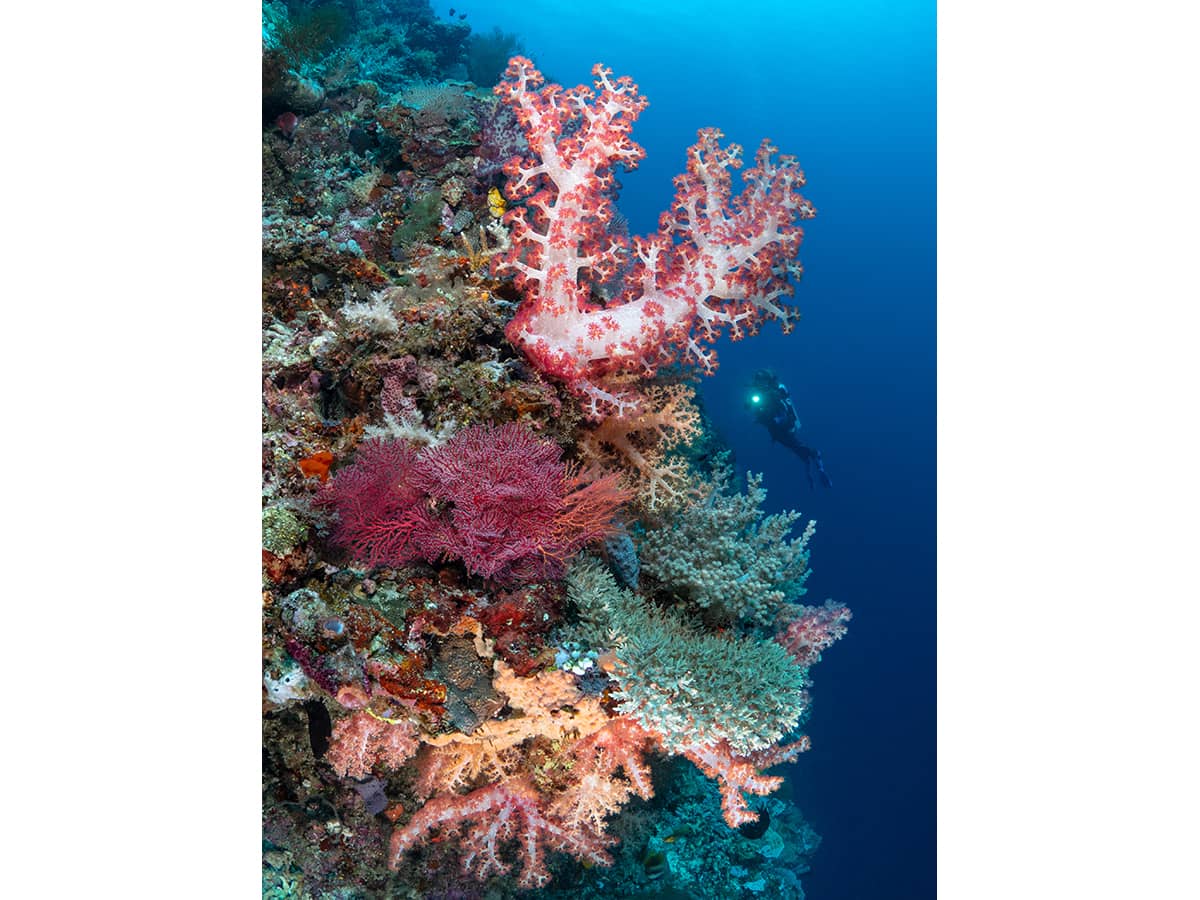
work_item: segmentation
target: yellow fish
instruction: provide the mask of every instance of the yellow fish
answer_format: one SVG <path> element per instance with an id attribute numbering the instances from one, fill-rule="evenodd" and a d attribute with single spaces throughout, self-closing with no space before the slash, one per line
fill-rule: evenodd
<path id="1" fill-rule="evenodd" d="M 506 211 L 506 204 L 504 199 L 500 192 L 495 186 L 488 190 L 487 200 L 490 214 L 495 218 L 500 219 Z"/>

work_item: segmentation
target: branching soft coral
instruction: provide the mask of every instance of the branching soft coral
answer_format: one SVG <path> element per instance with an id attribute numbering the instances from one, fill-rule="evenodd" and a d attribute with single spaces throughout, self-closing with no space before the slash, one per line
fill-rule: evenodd
<path id="1" fill-rule="evenodd" d="M 792 761 L 801 753 L 811 748 L 809 737 L 805 736 L 794 742 L 770 747 L 745 755 L 740 755 L 733 752 L 727 742 L 698 745 L 681 748 L 680 753 L 695 764 L 707 777 L 718 781 L 722 799 L 722 810 L 727 824 L 732 828 L 758 820 L 758 814 L 749 810 L 744 794 L 767 795 L 778 789 L 784 781 L 783 776 L 763 776 L 760 771 L 776 765 Z"/>
<path id="2" fill-rule="evenodd" d="M 339 775 L 362 779 L 377 769 L 397 770 L 416 752 L 418 744 L 415 728 L 407 722 L 395 723 L 385 721 L 363 710 L 339 720 L 334 727 L 325 758 Z"/>
<path id="3" fill-rule="evenodd" d="M 605 727 L 578 741 L 570 750 L 574 763 L 571 772 L 573 782 L 551 804 L 550 811 L 566 823 L 578 827 L 586 826 L 597 832 L 604 828 L 606 816 L 618 811 L 633 793 L 649 800 L 654 794 L 649 769 L 643 757 L 652 744 L 652 737 L 634 721 L 626 717 L 619 717 L 610 721 Z M 617 769 L 623 769 L 626 778 L 617 777 Z"/>
<path id="4" fill-rule="evenodd" d="M 800 666 L 807 668 L 820 660 L 822 652 L 845 635 L 851 615 L 849 608 L 829 600 L 821 607 L 802 606 L 797 608 L 793 619 L 782 634 L 776 636 L 776 640 L 789 652 Z"/>
<path id="5" fill-rule="evenodd" d="M 523 678 L 497 659 L 494 688 L 508 695 L 513 714 L 506 719 L 489 720 L 469 735 L 454 733 L 424 738 L 428 745 L 417 759 L 416 793 L 422 797 L 434 795 L 393 838 L 391 865 L 396 868 L 404 852 L 436 828 L 459 829 L 464 821 L 472 823 L 462 845 L 464 869 L 483 879 L 490 873 L 508 871 L 499 846 L 508 838 L 519 837 L 525 862 L 519 883 L 524 887 L 542 886 L 548 879 L 543 858 L 543 847 L 565 850 L 591 863 L 609 864 L 604 848 L 612 841 L 603 836 L 604 815 L 617 810 L 634 791 L 647 798 L 651 795 L 649 772 L 642 758 L 652 739 L 629 720 L 610 720 L 596 697 L 582 695 L 570 673 L 554 670 Z M 530 775 L 536 776 L 521 745 L 532 738 L 560 750 L 557 759 L 571 758 L 571 764 L 555 768 L 559 780 L 542 795 Z M 571 782 L 555 796 L 565 772 Z M 617 769 L 623 769 L 627 778 L 617 778 Z M 476 787 L 483 778 L 491 782 Z"/>
<path id="6" fill-rule="evenodd" d="M 618 683 L 619 712 L 638 727 L 633 733 L 649 736 L 661 750 L 689 758 L 707 776 L 719 781 L 724 817 L 731 828 L 758 819 L 746 803 L 745 793 L 767 795 L 782 785 L 783 777 L 762 775 L 763 770 L 792 760 L 811 746 L 807 735 L 789 743 L 779 743 L 796 728 L 808 710 L 807 671 L 775 641 L 728 638 L 692 630 L 675 616 L 652 607 L 635 594 L 618 588 L 611 574 L 593 558 L 577 559 L 568 576 L 568 595 L 580 613 L 584 633 L 592 640 L 602 641 L 607 637 L 614 647 L 609 667 Z M 847 610 L 827 603 L 809 633 L 814 645 L 826 646 L 843 633 Z M 605 740 L 598 731 L 594 744 Z"/>
<path id="7" fill-rule="evenodd" d="M 397 828 L 390 841 L 389 866 L 397 869 L 406 851 L 425 840 L 434 829 L 464 829 L 460 842 L 463 869 L 482 880 L 493 873 L 504 874 L 511 870 L 511 864 L 502 859 L 502 844 L 516 838 L 523 862 L 517 885 L 527 889 L 543 887 L 551 880 L 545 859 L 546 849 L 566 852 L 587 863 L 609 866 L 612 861 L 605 849 L 614 840 L 580 827 L 571 827 L 542 812 L 540 795 L 527 778 L 519 777 L 480 788 L 466 795 L 445 794 L 428 801 L 406 825 Z"/>
<path id="8" fill-rule="evenodd" d="M 645 151 L 630 139 L 633 124 L 647 104 L 629 77 L 615 78 L 603 65 L 594 66 L 595 91 L 583 85 L 569 90 L 547 84 L 528 58 L 514 56 L 496 93 L 513 109 L 529 144 L 529 154 L 508 161 L 506 191 L 514 204 L 505 218 L 512 229 L 512 249 L 498 258 L 497 270 L 512 273 L 525 298 L 505 333 L 541 371 L 559 377 L 588 404 L 587 415 L 595 421 L 612 412 L 627 413 L 636 401 L 618 380 L 625 375 L 649 376 L 660 366 L 680 358 L 713 372 L 717 356 L 708 346 L 725 330 L 735 338 L 757 331 L 762 321 L 778 318 L 787 329 L 795 315 L 781 300 L 793 291 L 787 274 L 800 272 L 793 260 L 803 237 L 799 222 L 815 216 L 815 208 L 798 193 L 805 177 L 793 157 L 774 158 L 775 148 L 764 140 L 744 177 L 745 189 L 734 197 L 731 174 L 743 164 L 741 146 L 720 147 L 717 129 L 703 129 L 688 153 L 687 171 L 675 179 L 676 193 L 655 234 L 628 242 L 612 228 L 615 172 L 636 167 Z M 602 305 L 594 301 L 591 288 L 615 275 L 632 258 L 622 295 Z"/>
<path id="9" fill-rule="evenodd" d="M 618 589 L 611 574 L 594 559 L 581 559 L 574 564 L 568 576 L 568 596 L 580 612 L 584 637 L 597 644 L 613 646 L 613 672 L 619 688 L 613 695 L 619 702 L 618 711 L 658 734 L 663 747 L 670 753 L 694 744 L 728 741 L 734 752 L 745 753 L 772 746 L 800 723 L 808 711 L 807 674 L 775 641 L 708 633 L 697 630 L 671 612 L 657 609 L 635 594 Z"/>
<path id="10" fill-rule="evenodd" d="M 455 792 L 469 787 L 483 775 L 494 781 L 503 779 L 514 773 L 518 766 L 517 752 L 510 748 L 498 749 L 488 740 L 450 742 L 442 746 L 425 747 L 417 759 L 416 791 L 419 796 L 428 797 L 435 794 Z"/>
<path id="11" fill-rule="evenodd" d="M 611 416 L 584 433 L 580 441 L 580 452 L 593 465 L 619 471 L 625 484 L 635 492 L 639 503 L 646 511 L 655 514 L 678 507 L 692 497 L 691 475 L 683 458 L 667 459 L 667 451 L 691 440 L 700 430 L 700 415 L 693 403 L 694 389 L 684 385 L 658 386 L 647 388 L 637 413 L 625 417 Z"/>

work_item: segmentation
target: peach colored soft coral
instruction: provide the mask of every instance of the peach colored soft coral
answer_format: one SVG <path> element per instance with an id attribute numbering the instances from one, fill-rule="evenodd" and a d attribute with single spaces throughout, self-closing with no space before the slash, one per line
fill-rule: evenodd
<path id="1" fill-rule="evenodd" d="M 496 674 L 493 681 L 495 689 L 507 695 L 513 714 L 506 718 L 487 720 L 470 734 L 458 732 L 424 737 L 424 742 L 436 749 L 422 755 L 418 787 L 426 794 L 468 786 L 481 775 L 496 778 L 504 777 L 515 769 L 518 761 L 511 750 L 531 738 L 540 736 L 553 741 L 564 741 L 592 734 L 608 723 L 608 716 L 596 697 L 586 696 L 575 687 L 574 677 L 563 671 L 545 671 L 529 677 L 518 677 L 511 668 L 498 658 L 494 663 Z"/>
<path id="2" fill-rule="evenodd" d="M 722 810 L 727 824 L 732 828 L 758 820 L 759 814 L 750 810 L 744 794 L 767 795 L 778 789 L 784 781 L 783 776 L 764 776 L 761 771 L 780 764 L 793 761 L 800 753 L 809 750 L 812 744 L 806 735 L 789 744 L 779 744 L 744 755 L 734 753 L 726 741 L 683 748 L 680 753 L 694 763 L 706 777 L 717 780 L 722 798 Z"/>
<path id="3" fill-rule="evenodd" d="M 363 709 L 351 715 L 340 719 L 333 728 L 331 739 L 325 758 L 339 775 L 363 779 L 375 769 L 398 769 L 417 751 L 418 743 L 414 726 L 407 722 L 393 723 L 379 718 Z"/>
<path id="4" fill-rule="evenodd" d="M 571 749 L 573 783 L 551 803 L 550 811 L 566 823 L 576 827 L 586 826 L 597 831 L 603 830 L 607 816 L 618 811 L 634 792 L 644 799 L 650 799 L 654 793 L 649 769 L 643 757 L 652 744 L 652 737 L 630 718 L 620 717 L 610 721 L 605 727 L 577 742 Z M 617 777 L 617 769 L 623 769 L 626 778 Z"/>
<path id="5" fill-rule="evenodd" d="M 466 795 L 443 794 L 427 802 L 406 825 L 396 829 L 390 842 L 389 867 L 397 869 L 406 851 L 426 840 L 434 829 L 461 829 L 462 868 L 484 881 L 491 873 L 507 873 L 512 866 L 501 858 L 501 844 L 515 837 L 523 863 L 517 885 L 526 889 L 543 887 L 551 880 L 545 861 L 545 850 L 550 849 L 564 851 L 589 864 L 610 865 L 612 860 L 605 849 L 614 839 L 582 828 L 569 826 L 543 813 L 540 796 L 528 779 L 522 777 L 479 788 Z"/>
<path id="6" fill-rule="evenodd" d="M 417 776 L 415 787 L 418 796 L 427 797 L 440 793 L 454 792 L 469 787 L 483 775 L 493 781 L 502 780 L 514 773 L 520 763 L 520 753 L 511 749 L 498 750 L 488 741 L 461 740 L 448 743 L 442 746 L 430 746 L 423 749 L 417 760 Z"/>
<path id="7" fill-rule="evenodd" d="M 549 715 L 563 707 L 577 704 L 584 696 L 577 686 L 575 676 L 563 670 L 546 670 L 529 677 L 519 677 L 512 668 L 501 660 L 495 660 L 494 668 L 493 688 L 508 696 L 510 706 L 523 711 L 526 716 L 542 716 Z"/>
<path id="8" fill-rule="evenodd" d="M 580 442 L 580 452 L 594 469 L 611 469 L 621 473 L 624 484 L 635 493 L 639 504 L 648 512 L 659 513 L 686 503 L 693 493 L 686 464 L 682 459 L 666 459 L 667 450 L 689 441 L 699 433 L 701 425 L 700 413 L 692 402 L 695 395 L 694 389 L 685 385 L 658 385 L 643 390 L 644 400 L 637 413 L 626 417 L 610 416 L 584 434 Z"/>

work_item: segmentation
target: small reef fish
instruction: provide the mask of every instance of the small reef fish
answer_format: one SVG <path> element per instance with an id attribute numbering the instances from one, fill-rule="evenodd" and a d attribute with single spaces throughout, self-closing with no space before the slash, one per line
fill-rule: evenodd
<path id="1" fill-rule="evenodd" d="M 648 852 L 644 858 L 643 865 L 645 874 L 648 880 L 654 881 L 660 878 L 670 869 L 665 854 L 661 852 Z"/>

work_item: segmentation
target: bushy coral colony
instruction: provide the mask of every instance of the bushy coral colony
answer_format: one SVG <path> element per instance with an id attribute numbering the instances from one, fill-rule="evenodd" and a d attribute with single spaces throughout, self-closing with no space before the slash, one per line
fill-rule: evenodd
<path id="1" fill-rule="evenodd" d="M 778 319 L 787 330 L 794 315 L 778 300 L 792 292 L 786 274 L 800 271 L 793 261 L 803 235 L 797 221 L 815 216 L 814 207 L 797 192 L 805 178 L 791 156 L 773 162 L 774 147 L 764 140 L 739 196 L 731 198 L 731 170 L 741 167 L 741 147 L 719 147 L 720 131 L 704 128 L 688 153 L 687 172 L 675 178 L 676 195 L 656 234 L 629 243 L 611 228 L 616 168 L 634 169 L 645 153 L 628 135 L 647 103 L 629 77 L 612 78 L 612 71 L 597 63 L 593 70 L 596 93 L 584 86 L 568 90 L 548 85 L 529 59 L 515 57 L 496 93 L 513 108 L 529 145 L 529 155 L 513 157 L 505 166 L 509 197 L 525 201 L 507 216 L 512 232 L 511 246 L 497 261 L 498 272 L 511 272 L 526 298 L 505 331 L 542 371 L 553 373 L 585 400 L 590 419 L 628 415 L 637 405 L 636 396 L 612 385 L 614 375 L 652 376 L 659 366 L 681 358 L 711 373 L 716 367 L 715 352 L 704 347 L 727 328 L 735 338 L 754 332 L 764 318 Z M 594 301 L 592 287 L 616 280 L 618 289 Z"/>
<path id="2" fill-rule="evenodd" d="M 768 319 L 789 327 L 796 316 L 784 303 L 810 204 L 798 194 L 804 174 L 765 141 L 734 196 L 741 150 L 702 130 L 655 235 L 629 239 L 615 212 L 617 169 L 634 167 L 644 154 L 629 135 L 646 102 L 632 82 L 596 65 L 594 88 L 548 86 L 528 58 L 489 63 L 511 35 L 474 36 L 460 18 L 439 21 L 425 2 L 396 2 L 363 21 L 345 20 L 347 7 L 268 6 L 264 18 L 264 894 L 282 897 L 503 897 L 533 891 L 552 896 L 803 897 L 798 877 L 819 841 L 767 772 L 806 751 L 812 667 L 847 628 L 843 605 L 804 606 L 813 523 L 792 537 L 798 513 L 765 514 L 763 481 L 752 474 L 741 490 L 689 382 L 716 366 L 711 344 L 720 334 L 751 335 Z"/>

